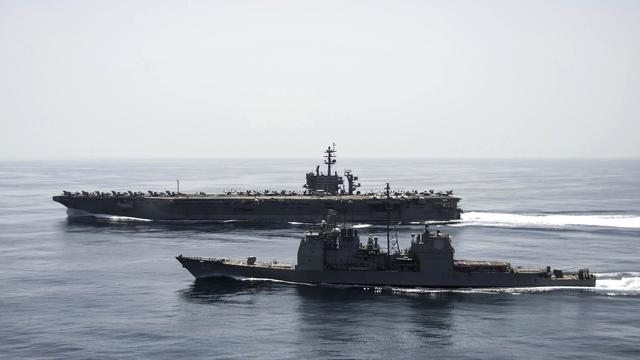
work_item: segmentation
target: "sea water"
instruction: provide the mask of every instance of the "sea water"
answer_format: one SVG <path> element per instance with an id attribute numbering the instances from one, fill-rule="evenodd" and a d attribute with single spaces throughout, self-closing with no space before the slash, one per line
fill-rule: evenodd
<path id="1" fill-rule="evenodd" d="M 261 261 L 295 262 L 298 243 L 309 224 L 262 226 L 236 222 L 181 224 L 114 218 L 94 223 L 69 221 L 65 208 L 50 199 L 65 190 L 174 191 L 179 178 L 182 192 L 220 192 L 230 190 L 301 190 L 305 173 L 314 169 L 315 160 L 208 160 L 48 161 L 0 162 L 0 357 L 9 359 L 216 358 L 343 358 L 358 359 L 491 358 L 590 359 L 640 358 L 640 161 L 606 160 L 383 160 L 341 159 L 338 165 L 353 169 L 365 190 L 380 191 L 388 181 L 397 190 L 453 190 L 465 212 L 462 221 L 437 227 L 452 235 L 457 259 L 506 260 L 514 265 L 577 270 L 586 266 L 599 277 L 595 288 L 475 289 L 449 290 L 296 285 L 271 281 L 197 281 L 173 258 L 179 254 L 243 259 L 254 255 Z M 401 248 L 409 245 L 410 234 L 422 231 L 422 224 L 396 227 Z M 359 224 L 361 235 L 369 232 L 383 236 L 384 227 Z"/>

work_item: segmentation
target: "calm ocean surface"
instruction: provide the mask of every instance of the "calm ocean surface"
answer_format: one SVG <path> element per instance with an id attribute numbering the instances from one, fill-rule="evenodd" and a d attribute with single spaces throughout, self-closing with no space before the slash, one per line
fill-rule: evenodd
<path id="1" fill-rule="evenodd" d="M 50 199 L 63 190 L 173 190 L 179 177 L 182 192 L 218 192 L 230 189 L 301 189 L 305 173 L 314 169 L 317 159 L 265 161 L 246 160 L 21 162 L 0 162 L 0 357 L 5 359 L 220 358 L 351 358 L 355 359 L 494 358 L 582 359 L 640 358 L 640 161 L 494 161 L 360 160 L 340 158 L 338 169 L 350 168 L 360 177 L 364 190 L 381 190 L 387 180 L 394 188 L 451 190 L 463 198 L 464 222 L 440 227 L 453 235 L 457 258 L 506 260 L 514 264 L 564 268 L 587 267 L 599 276 L 596 289 L 478 290 L 443 291 L 420 289 L 404 290 L 306 286 L 269 282 L 230 281 L 197 282 L 174 258 L 177 254 L 239 258 L 255 255 L 260 259 L 295 263 L 297 245 L 306 226 L 296 225 L 263 228 L 234 224 L 166 224 L 149 222 L 69 223 L 65 208 Z M 398 228 L 402 248 L 408 245 L 411 232 L 419 232 L 420 226 Z M 381 227 L 368 229 L 382 234 Z"/>

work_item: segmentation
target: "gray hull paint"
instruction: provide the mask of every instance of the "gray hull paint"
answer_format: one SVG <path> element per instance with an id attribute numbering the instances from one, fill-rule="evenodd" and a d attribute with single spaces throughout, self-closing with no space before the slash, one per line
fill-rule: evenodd
<path id="1" fill-rule="evenodd" d="M 355 285 L 446 288 L 527 287 L 570 286 L 590 287 L 595 286 L 595 277 L 580 279 L 569 276 L 563 278 L 547 277 L 537 273 L 521 273 L 477 272 L 455 271 L 450 275 L 419 272 L 399 271 L 304 271 L 281 268 L 226 263 L 213 259 L 178 256 L 178 261 L 197 279 L 220 277 L 270 279 L 297 283 Z"/>
<path id="2" fill-rule="evenodd" d="M 145 219 L 173 221 L 187 220 L 192 221 L 224 221 L 231 220 L 265 222 L 320 222 L 329 209 L 335 209 L 351 222 L 386 223 L 387 219 L 385 200 L 368 196 L 338 196 L 315 197 L 310 196 L 250 197 L 220 196 L 188 197 L 184 196 L 168 197 L 102 197 L 80 196 L 54 196 L 53 200 L 71 209 L 76 209 L 92 214 L 122 216 Z M 457 206 L 459 199 L 451 196 L 433 196 L 421 199 L 407 198 L 395 198 L 390 200 L 391 211 L 390 215 L 391 221 L 405 223 L 431 221 L 459 220 L 461 211 Z"/>

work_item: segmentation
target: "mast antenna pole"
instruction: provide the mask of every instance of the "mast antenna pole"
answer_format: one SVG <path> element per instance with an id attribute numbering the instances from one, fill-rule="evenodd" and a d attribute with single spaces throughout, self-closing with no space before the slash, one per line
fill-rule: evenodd
<path id="1" fill-rule="evenodd" d="M 325 164 L 327 164 L 328 168 L 327 176 L 331 176 L 331 167 L 336 161 L 337 160 L 333 159 L 334 155 L 332 155 L 336 152 L 335 147 L 335 143 L 333 143 L 333 148 L 329 146 L 325 152 L 327 155 L 323 156 L 326 157 Z"/>
<path id="2" fill-rule="evenodd" d="M 389 270 L 391 266 L 390 255 L 390 201 L 389 203 L 390 197 L 390 188 L 389 183 L 386 183 L 385 191 L 386 199 L 386 213 L 387 219 L 386 224 L 387 246 L 387 270 Z"/>
<path id="3" fill-rule="evenodd" d="M 179 179 L 175 180 L 177 181 L 177 192 L 179 195 L 180 191 L 180 184 Z"/>

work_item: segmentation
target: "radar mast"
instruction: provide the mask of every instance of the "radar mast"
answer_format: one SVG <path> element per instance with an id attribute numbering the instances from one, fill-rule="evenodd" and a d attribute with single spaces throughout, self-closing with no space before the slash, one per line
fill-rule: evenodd
<path id="1" fill-rule="evenodd" d="M 336 151 L 335 147 L 335 143 L 333 143 L 333 147 L 328 147 L 325 151 L 326 155 L 323 156 L 327 159 L 323 162 L 328 166 L 327 175 L 331 177 L 331 166 L 336 163 L 336 160 L 334 154 Z"/>

